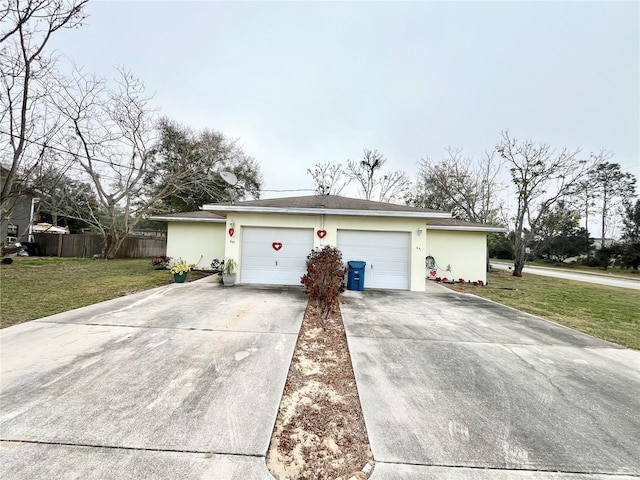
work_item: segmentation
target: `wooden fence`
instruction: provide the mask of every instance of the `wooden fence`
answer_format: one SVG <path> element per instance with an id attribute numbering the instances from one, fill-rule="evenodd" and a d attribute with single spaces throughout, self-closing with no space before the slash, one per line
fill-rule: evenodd
<path id="1" fill-rule="evenodd" d="M 39 254 L 43 256 L 76 257 L 91 257 L 101 253 L 103 243 L 100 236 L 93 234 L 34 234 Z M 147 258 L 166 254 L 166 237 L 136 236 L 130 236 L 125 239 L 116 256 L 118 258 Z"/>

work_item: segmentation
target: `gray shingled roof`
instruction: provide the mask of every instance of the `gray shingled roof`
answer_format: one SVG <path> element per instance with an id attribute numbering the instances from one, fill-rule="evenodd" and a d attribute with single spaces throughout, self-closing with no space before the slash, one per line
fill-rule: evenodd
<path id="1" fill-rule="evenodd" d="M 258 207 L 293 209 L 318 209 L 341 210 L 384 211 L 438 213 L 449 213 L 436 210 L 423 209 L 405 205 L 402 205 L 331 195 L 326 196 L 314 195 L 309 196 L 287 197 L 283 198 L 267 199 L 244 201 L 238 201 L 234 203 L 235 206 Z"/>

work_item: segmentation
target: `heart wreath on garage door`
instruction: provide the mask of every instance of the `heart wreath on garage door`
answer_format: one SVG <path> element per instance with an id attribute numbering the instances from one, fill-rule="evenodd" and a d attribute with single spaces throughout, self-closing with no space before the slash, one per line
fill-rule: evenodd
<path id="1" fill-rule="evenodd" d="M 275 251 L 279 251 L 283 246 L 284 245 L 280 242 L 274 242 L 272 243 L 272 247 Z"/>

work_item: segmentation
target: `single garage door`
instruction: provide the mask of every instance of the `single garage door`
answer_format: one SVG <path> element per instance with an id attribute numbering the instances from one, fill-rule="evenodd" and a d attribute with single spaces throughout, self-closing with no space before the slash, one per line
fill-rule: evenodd
<path id="1" fill-rule="evenodd" d="M 255 284 L 301 285 L 300 280 L 306 271 L 306 258 L 313 248 L 313 229 L 243 227 L 240 283 Z"/>
<path id="2" fill-rule="evenodd" d="M 353 260 L 366 262 L 364 288 L 403 289 L 409 289 L 409 266 L 410 244 L 410 232 L 387 232 L 339 230 L 337 237 L 337 245 L 343 256 L 345 262 Z"/>

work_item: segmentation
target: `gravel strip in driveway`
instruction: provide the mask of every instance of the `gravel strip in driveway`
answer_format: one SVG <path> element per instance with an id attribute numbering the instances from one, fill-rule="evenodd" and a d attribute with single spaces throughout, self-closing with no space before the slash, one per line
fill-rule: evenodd
<path id="1" fill-rule="evenodd" d="M 2 349 L 0 410 L 0 478 L 87 478 L 81 472 L 108 472 L 99 478 L 199 478 L 207 473 L 217 473 L 213 478 L 270 478 L 264 460 L 307 299 L 301 288 L 221 286 L 209 279 L 167 286 L 1 330 L 0 343 Z"/>
<path id="2" fill-rule="evenodd" d="M 347 292 L 341 307 L 366 424 L 376 465 L 373 479 L 403 478 L 520 479 L 568 479 L 574 474 L 597 480 L 607 475 L 640 476 L 640 352 L 633 351 L 471 295 L 459 294 L 438 286 L 429 288 L 427 293 L 381 291 Z"/>

